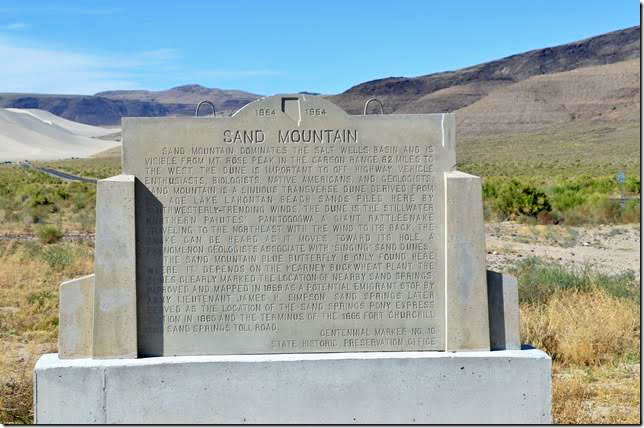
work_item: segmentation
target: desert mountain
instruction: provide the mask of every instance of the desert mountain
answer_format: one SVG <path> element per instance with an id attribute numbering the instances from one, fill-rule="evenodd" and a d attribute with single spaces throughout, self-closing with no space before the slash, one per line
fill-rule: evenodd
<path id="1" fill-rule="evenodd" d="M 119 145 L 119 141 L 114 141 L 104 138 L 119 131 L 119 129 L 108 129 L 76 123 L 53 115 L 47 111 L 37 110 L 0 109 L 0 161 L 41 160 L 57 159 L 89 156 Z"/>
<path id="2" fill-rule="evenodd" d="M 460 135 L 493 134 L 530 132 L 559 124 L 568 124 L 598 120 L 606 122 L 622 122 L 626 120 L 639 120 L 640 98 L 640 69 L 639 58 L 612 64 L 585 67 L 569 71 L 534 76 L 516 83 L 500 87 L 473 103 L 456 111 Z M 422 101 L 410 103 L 408 107 L 412 107 Z"/>
<path id="3" fill-rule="evenodd" d="M 113 91 L 103 92 L 92 96 L 33 94 L 0 93 L 0 107 L 27 109 L 39 109 L 48 111 L 58 116 L 74 121 L 94 125 L 112 126 L 119 125 L 121 117 L 137 116 L 144 117 L 194 115 L 196 105 L 203 100 L 209 100 L 214 104 L 218 113 L 230 114 L 260 96 L 242 91 L 213 89 L 197 85 L 185 85 L 165 91 Z M 204 114 L 209 114 L 209 110 L 204 110 Z"/>
<path id="4" fill-rule="evenodd" d="M 131 116 L 162 116 L 194 114 L 194 106 L 178 104 L 163 104 L 156 102 L 133 100 L 114 100 L 107 98 L 94 96 L 33 94 L 0 93 L 0 107 L 26 109 L 36 109 L 45 110 L 64 118 L 78 122 L 93 125 L 109 126 L 120 125 L 120 117 Z"/>
<path id="5" fill-rule="evenodd" d="M 579 171 L 581 163 L 588 172 L 598 168 L 616 171 L 622 169 L 639 170 L 640 94 L 640 26 L 630 28 L 555 47 L 531 51 L 459 70 L 411 78 L 388 78 L 360 84 L 330 99 L 351 113 L 361 113 L 366 99 L 376 97 L 384 103 L 386 113 L 416 113 L 455 112 L 459 162 L 481 166 L 500 164 L 516 166 L 515 174 L 525 174 L 532 166 L 550 162 L 552 170 L 565 170 L 569 165 Z M 487 169 L 486 174 L 495 174 Z"/>
<path id="6" fill-rule="evenodd" d="M 415 77 L 393 77 L 366 82 L 355 86 L 340 94 L 330 97 L 331 101 L 341 106 L 351 114 L 362 114 L 364 101 L 371 97 L 378 97 L 387 107 L 386 112 L 415 113 L 448 112 L 457 110 L 475 102 L 491 92 L 534 76 L 562 72 L 584 67 L 615 63 L 640 57 L 640 27 L 637 26 L 558 46 L 535 50 L 454 71 L 450 71 Z"/>
<path id="7" fill-rule="evenodd" d="M 479 132 L 515 132 L 528 131 L 550 124 L 597 118 L 632 117 L 639 109 L 639 70 L 636 66 L 640 57 L 640 27 L 636 26 L 563 45 L 535 50 L 454 71 L 448 71 L 416 77 L 391 77 L 363 83 L 328 98 L 351 114 L 361 114 L 366 99 L 377 96 L 384 104 L 386 113 L 424 113 L 457 111 L 459 136 L 474 135 Z M 89 96 L 24 94 L 0 94 L 0 107 L 37 108 L 74 121 L 95 125 L 118 125 L 123 116 L 170 116 L 193 115 L 197 103 L 205 99 L 214 103 L 218 113 L 229 114 L 260 96 L 241 91 L 206 88 L 199 85 L 184 85 L 164 91 L 108 91 Z"/>
<path id="8" fill-rule="evenodd" d="M 235 111 L 244 105 L 260 97 L 259 95 L 237 90 L 225 90 L 213 88 L 207 88 L 200 85 L 193 84 L 176 87 L 165 91 L 148 91 L 144 90 L 122 91 L 110 91 L 97 93 L 96 96 L 102 97 L 115 100 L 133 100 L 157 102 L 163 104 L 170 104 L 175 103 L 182 104 L 195 105 L 202 101 L 207 100 L 213 103 L 218 111 Z"/>

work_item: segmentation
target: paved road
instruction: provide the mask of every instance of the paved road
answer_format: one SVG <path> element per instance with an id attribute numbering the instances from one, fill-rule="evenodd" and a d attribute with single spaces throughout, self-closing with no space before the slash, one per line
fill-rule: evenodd
<path id="1" fill-rule="evenodd" d="M 61 171 L 52 168 L 44 167 L 35 167 L 31 164 L 30 166 L 53 177 L 68 181 L 78 181 L 92 183 L 96 184 L 97 179 L 93 178 L 83 177 L 74 175 Z"/>

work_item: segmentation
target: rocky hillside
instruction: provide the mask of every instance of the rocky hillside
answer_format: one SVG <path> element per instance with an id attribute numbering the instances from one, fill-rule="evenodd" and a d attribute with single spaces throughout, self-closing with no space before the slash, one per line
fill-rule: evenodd
<path id="1" fill-rule="evenodd" d="M 96 96 L 103 97 L 115 100 L 133 100 L 157 102 L 164 104 L 171 104 L 176 103 L 180 104 L 195 105 L 204 100 L 212 102 L 218 110 L 237 110 L 242 106 L 260 97 L 259 95 L 237 90 L 225 90 L 214 88 L 207 88 L 200 85 L 193 84 L 191 85 L 185 85 L 162 91 L 133 90 L 129 91 L 110 91 L 97 93 Z"/>
<path id="2" fill-rule="evenodd" d="M 361 114 L 365 99 L 376 97 L 382 100 L 386 107 L 386 112 L 415 113 L 450 112 L 468 106 L 494 91 L 535 76 L 563 72 L 585 67 L 609 64 L 640 58 L 640 27 L 638 26 L 559 46 L 535 50 L 462 69 L 416 77 L 393 77 L 376 80 L 359 84 L 340 94 L 329 97 L 333 102 L 341 106 L 350 113 Z"/>
<path id="3" fill-rule="evenodd" d="M 458 132 L 462 136 L 468 136 L 530 132 L 546 129 L 553 126 L 565 125 L 569 127 L 581 123 L 602 122 L 606 124 L 622 124 L 628 121 L 638 121 L 640 106 L 640 69 L 639 58 L 612 64 L 584 67 L 569 71 L 534 76 L 516 83 L 496 88 L 477 101 L 456 111 Z M 429 108 L 429 103 L 424 104 L 422 99 L 405 106 L 405 109 Z"/>

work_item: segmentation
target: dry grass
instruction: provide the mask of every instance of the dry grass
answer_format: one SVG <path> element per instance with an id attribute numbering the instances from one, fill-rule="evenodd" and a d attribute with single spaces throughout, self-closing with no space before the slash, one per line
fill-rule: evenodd
<path id="1" fill-rule="evenodd" d="M 596 289 L 590 292 L 569 291 L 556 293 L 543 305 L 524 305 L 521 309 L 522 340 L 538 348 L 543 349 L 557 361 L 564 364 L 591 365 L 598 365 L 639 354 L 639 339 L 640 331 L 639 306 L 636 302 L 612 297 L 604 290 Z"/>
<path id="2" fill-rule="evenodd" d="M 639 407 L 640 401 L 640 375 L 639 364 L 624 364 L 585 368 L 569 367 L 553 364 L 553 422 L 559 424 L 641 424 L 641 416 Z"/>
<path id="3" fill-rule="evenodd" d="M 95 225 L 95 201 L 96 185 L 91 183 L 64 182 L 32 169 L 12 166 L 0 166 L 0 235 L 34 235 L 38 228 L 44 225 L 51 225 L 67 234 L 80 234 L 93 232 Z"/>
<path id="4" fill-rule="evenodd" d="M 610 296 L 603 288 L 584 292 L 569 290 L 556 292 L 547 302 L 539 304 L 522 304 L 521 309 L 521 331 L 522 341 L 544 350 L 553 357 L 553 422 L 560 424 L 639 424 L 641 419 L 640 410 L 640 329 L 639 306 L 637 301 Z"/>
<path id="5" fill-rule="evenodd" d="M 93 247 L 89 244 L 64 243 L 45 245 L 35 242 L 14 242 L 0 243 L 0 344 L 3 350 L 0 359 L 0 423 L 31 423 L 33 417 L 32 410 L 32 385 L 33 367 L 38 357 L 44 353 L 57 351 L 58 321 L 58 286 L 62 281 L 93 272 Z"/>

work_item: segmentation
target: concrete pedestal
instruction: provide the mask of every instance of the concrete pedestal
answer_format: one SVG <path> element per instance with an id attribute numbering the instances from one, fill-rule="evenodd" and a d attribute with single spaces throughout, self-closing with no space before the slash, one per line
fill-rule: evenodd
<path id="1" fill-rule="evenodd" d="M 551 423 L 551 359 L 541 351 L 533 349 L 489 352 L 382 352 L 356 353 L 249 355 L 96 360 L 90 359 L 59 359 L 57 354 L 46 354 L 36 364 L 34 398 L 36 423 L 76 424 L 101 423 L 142 424 L 197 423 L 330 424 L 364 423 L 373 424 L 441 423 L 518 424 Z"/>

